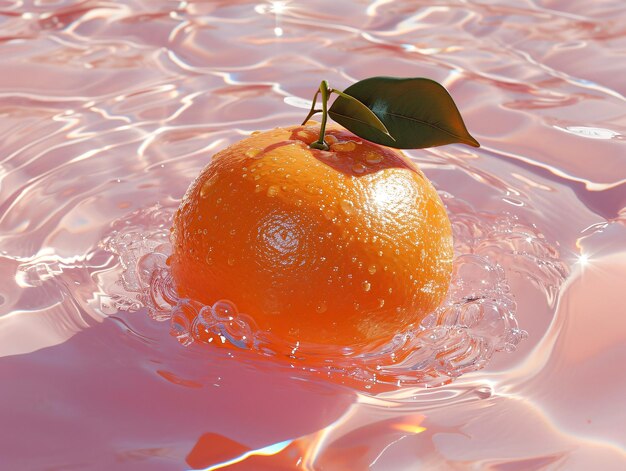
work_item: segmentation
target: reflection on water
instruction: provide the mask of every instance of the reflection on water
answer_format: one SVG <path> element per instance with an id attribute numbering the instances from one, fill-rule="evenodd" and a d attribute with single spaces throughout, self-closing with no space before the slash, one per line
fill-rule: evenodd
<path id="1" fill-rule="evenodd" d="M 623 51 L 625 13 L 621 1 L 431 2 L 401 0 L 370 2 L 237 1 L 229 2 L 63 0 L 42 2 L 0 0 L 0 352 L 1 402 L 0 467 L 10 469 L 181 469 L 229 466 L 233 469 L 493 469 L 623 469 L 626 465 L 623 398 L 626 391 L 619 367 L 626 359 L 621 293 L 626 263 L 626 189 Z M 166 278 L 151 281 L 152 292 L 142 290 L 165 261 L 171 212 L 211 154 L 255 130 L 297 124 L 304 117 L 294 97 L 307 98 L 323 78 L 339 89 L 363 77 L 380 75 L 427 76 L 444 84 L 456 100 L 467 124 L 484 147 L 469 150 L 455 145 L 409 153 L 440 189 L 456 225 L 457 281 L 450 303 L 432 322 L 459 325 L 462 309 L 478 301 L 461 301 L 466 292 L 502 286 L 498 299 L 509 303 L 492 318 L 499 332 L 482 351 L 451 342 L 450 329 L 442 338 L 443 347 L 464 346 L 438 362 L 432 352 L 393 363 L 379 356 L 356 382 L 327 381 L 319 372 L 271 360 L 248 350 L 181 344 L 170 333 L 173 298 Z M 373 366 L 379 380 L 395 387 L 364 389 Z M 506 350 L 515 343 L 516 351 L 491 355 L 494 349 Z M 494 276 L 488 286 L 470 284 Z M 529 333 L 523 342 L 517 329 Z"/>

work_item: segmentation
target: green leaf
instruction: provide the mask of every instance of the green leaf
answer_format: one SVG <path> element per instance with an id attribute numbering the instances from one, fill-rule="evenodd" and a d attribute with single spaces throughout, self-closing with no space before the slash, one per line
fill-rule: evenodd
<path id="1" fill-rule="evenodd" d="M 363 114 L 353 115 L 354 106 L 351 101 L 340 94 L 329 109 L 329 115 L 337 122 L 358 136 L 373 142 L 395 148 L 408 149 L 426 148 L 454 143 L 460 143 L 479 148 L 479 143 L 470 135 L 452 98 L 444 87 L 433 80 L 422 78 L 373 77 L 357 82 L 343 92 L 359 101 L 375 114 L 388 130 L 387 134 L 369 124 L 363 124 Z"/>
<path id="2" fill-rule="evenodd" d="M 331 89 L 333 93 L 337 93 L 344 102 L 342 106 L 343 110 L 343 116 L 349 117 L 351 121 L 357 122 L 361 125 L 366 126 L 383 133 L 393 140 L 395 140 L 389 133 L 386 127 L 376 115 L 365 105 L 355 98 L 345 93 L 335 89 Z M 332 106 L 329 111 L 329 115 L 338 122 L 333 115 Z"/>

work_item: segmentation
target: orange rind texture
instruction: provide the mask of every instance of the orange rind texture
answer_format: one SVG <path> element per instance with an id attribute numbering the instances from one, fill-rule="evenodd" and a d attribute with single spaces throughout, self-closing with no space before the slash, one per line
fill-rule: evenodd
<path id="1" fill-rule="evenodd" d="M 179 295 L 207 304 L 226 298 L 252 318 L 258 328 L 291 343 L 330 345 L 356 348 L 389 341 L 396 334 L 416 325 L 441 303 L 447 292 L 452 269 L 453 247 L 451 226 L 444 207 L 434 187 L 415 164 L 398 151 L 365 141 L 340 128 L 329 128 L 326 135 L 329 151 L 312 150 L 308 145 L 319 137 L 319 125 L 309 124 L 257 133 L 217 153 L 189 188 L 175 216 L 172 231 L 173 252 L 169 262 Z"/>

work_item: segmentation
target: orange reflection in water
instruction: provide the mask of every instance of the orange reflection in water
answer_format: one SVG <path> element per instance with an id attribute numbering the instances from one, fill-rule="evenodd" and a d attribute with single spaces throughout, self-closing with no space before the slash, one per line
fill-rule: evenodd
<path id="1" fill-rule="evenodd" d="M 385 450 L 375 450 L 369 441 L 373 435 L 385 435 L 390 438 L 384 442 L 395 443 L 408 434 L 415 435 L 425 431 L 426 427 L 420 426 L 426 417 L 419 414 L 410 414 L 355 427 L 355 415 L 349 412 L 332 424 L 312 434 L 290 440 L 285 440 L 259 448 L 253 449 L 220 434 L 210 432 L 202 435 L 186 458 L 186 462 L 193 469 L 199 469 L 210 471 L 226 468 L 231 469 L 303 469 L 310 470 L 323 468 L 323 462 L 331 463 L 335 466 L 342 462 L 349 469 L 357 464 L 366 466 L 376 461 Z"/>

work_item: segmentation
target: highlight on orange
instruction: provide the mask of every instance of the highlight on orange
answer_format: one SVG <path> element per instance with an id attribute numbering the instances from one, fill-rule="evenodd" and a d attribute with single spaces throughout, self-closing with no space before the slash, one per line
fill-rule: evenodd
<path id="1" fill-rule="evenodd" d="M 326 151 L 309 147 L 320 137 L 320 126 L 310 122 L 304 125 L 256 133 L 218 153 L 190 186 L 174 218 L 170 264 L 179 295 L 209 305 L 223 298 L 232 301 L 242 313 L 249 315 L 260 329 L 272 333 L 285 342 L 341 346 L 356 348 L 381 344 L 417 324 L 442 301 L 446 294 L 452 270 L 453 248 L 450 222 L 437 192 L 417 166 L 400 152 L 365 140 L 339 127 L 325 129 Z"/>

